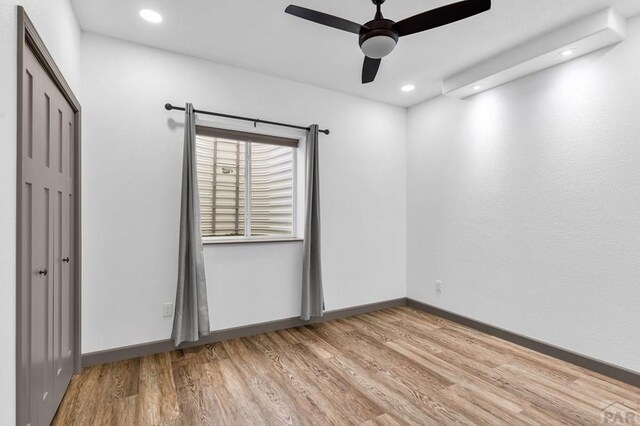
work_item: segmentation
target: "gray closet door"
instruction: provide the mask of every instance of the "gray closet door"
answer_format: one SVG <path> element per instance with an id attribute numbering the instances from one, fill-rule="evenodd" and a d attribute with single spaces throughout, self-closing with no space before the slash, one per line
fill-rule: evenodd
<path id="1" fill-rule="evenodd" d="M 51 152 L 55 160 L 51 162 L 52 181 L 55 185 L 52 195 L 53 213 L 53 270 L 54 274 L 53 285 L 53 322 L 54 406 L 57 407 L 62 399 L 73 373 L 73 312 L 74 300 L 72 264 L 74 257 L 73 215 L 74 209 L 73 191 L 74 187 L 74 139 L 75 131 L 74 114 L 72 108 L 47 74 L 47 87 L 52 92 L 52 100 L 55 99 L 55 107 L 51 109 L 50 138 L 53 142 Z"/>
<path id="2" fill-rule="evenodd" d="M 73 236 L 74 141 L 75 127 L 73 111 L 60 91 L 30 49 L 25 49 L 24 62 L 23 121 L 22 172 L 21 190 L 22 194 L 22 290 L 27 296 L 22 308 L 22 319 L 30 336 L 24 336 L 22 365 L 26 370 L 29 393 L 28 422 L 32 425 L 45 425 L 50 423 L 65 392 L 73 372 L 73 286 L 71 265 L 74 257 Z"/>

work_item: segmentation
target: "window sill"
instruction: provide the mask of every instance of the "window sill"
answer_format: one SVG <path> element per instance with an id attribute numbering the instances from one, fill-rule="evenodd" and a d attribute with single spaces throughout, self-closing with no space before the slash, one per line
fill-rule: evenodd
<path id="1" fill-rule="evenodd" d="M 293 242 L 302 242 L 303 238 L 292 237 L 278 238 L 219 238 L 203 237 L 203 245 L 231 244 L 241 244 L 264 243 L 270 243 Z"/>

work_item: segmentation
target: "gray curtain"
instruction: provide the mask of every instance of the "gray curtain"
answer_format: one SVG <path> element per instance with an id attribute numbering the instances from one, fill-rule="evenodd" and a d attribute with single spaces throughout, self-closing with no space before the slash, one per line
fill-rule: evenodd
<path id="1" fill-rule="evenodd" d="M 188 103 L 185 109 L 185 124 L 180 225 L 178 275 L 172 338 L 176 346 L 185 341 L 197 341 L 199 337 L 210 334 L 206 283 L 204 267 L 203 250 L 201 230 L 199 197 L 197 176 L 195 115 L 193 105 Z"/>
<path id="2" fill-rule="evenodd" d="M 302 289 L 301 319 L 308 320 L 312 317 L 322 317 L 324 309 L 324 300 L 322 284 L 321 257 L 321 247 L 319 176 L 318 137 L 319 127 L 315 124 L 310 127 L 306 145 L 306 197 L 305 230 L 303 246 L 303 266 Z"/>

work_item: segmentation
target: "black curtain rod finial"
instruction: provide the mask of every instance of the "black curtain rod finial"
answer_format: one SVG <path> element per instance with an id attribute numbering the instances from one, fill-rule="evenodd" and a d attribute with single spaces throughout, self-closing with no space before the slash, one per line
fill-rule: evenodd
<path id="1" fill-rule="evenodd" d="M 165 109 L 169 111 L 173 109 L 173 107 L 170 103 L 166 103 L 165 105 Z"/>

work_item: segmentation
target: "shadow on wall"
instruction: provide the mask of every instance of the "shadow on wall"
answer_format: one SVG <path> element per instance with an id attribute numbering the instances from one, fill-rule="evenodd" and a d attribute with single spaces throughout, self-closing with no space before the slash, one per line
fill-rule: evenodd
<path id="1" fill-rule="evenodd" d="M 178 122 L 174 119 L 172 118 L 168 118 L 167 121 L 168 126 L 171 130 L 180 129 L 184 129 L 184 123 L 180 122 Z"/>

